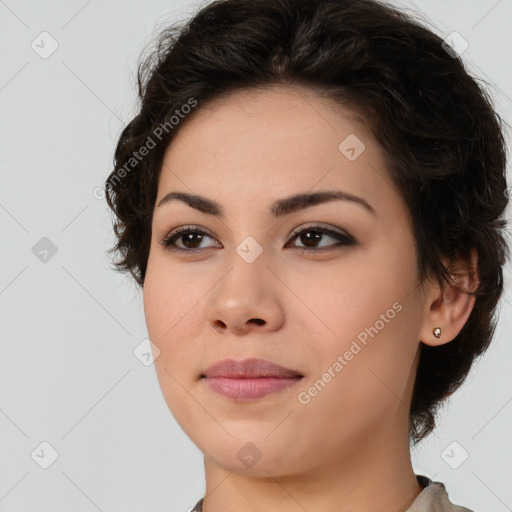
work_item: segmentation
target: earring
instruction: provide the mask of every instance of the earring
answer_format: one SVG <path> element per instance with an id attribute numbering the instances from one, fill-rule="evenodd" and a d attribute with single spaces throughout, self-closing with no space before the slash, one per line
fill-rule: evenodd
<path id="1" fill-rule="evenodd" d="M 441 328 L 437 327 L 433 329 L 433 333 L 436 338 L 440 338 L 441 334 Z"/>

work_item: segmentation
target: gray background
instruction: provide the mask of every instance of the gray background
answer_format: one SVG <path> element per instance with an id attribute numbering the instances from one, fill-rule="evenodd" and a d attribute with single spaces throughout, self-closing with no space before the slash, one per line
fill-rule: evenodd
<path id="1" fill-rule="evenodd" d="M 147 336 L 142 307 L 142 294 L 129 279 L 112 271 L 105 252 L 112 244 L 111 219 L 104 200 L 98 192 L 110 170 L 115 143 L 122 127 L 135 114 L 135 63 L 143 46 L 165 23 L 190 16 L 199 4 L 188 1 L 73 0 L 68 2 L 0 0 L 0 41 L 2 61 L 0 68 L 0 168 L 2 175 L 0 194 L 0 306 L 1 310 L 0 407 L 0 511 L 186 511 L 204 492 L 202 456 L 174 421 L 162 397 L 153 367 L 142 364 L 132 352 Z M 510 268 L 507 268 L 507 295 L 502 302 L 499 324 L 491 350 L 479 361 L 462 389 L 445 406 L 436 433 L 413 452 L 414 470 L 446 484 L 451 499 L 477 511 L 503 512 L 511 509 L 512 426 L 511 327 Z M 512 115 L 512 1 L 436 1 L 418 0 L 399 3 L 417 12 L 443 37 L 456 30 L 470 45 L 461 56 L 472 71 L 489 82 L 498 111 L 510 124 Z M 39 52 L 51 50 L 52 40 L 39 35 L 46 30 L 59 47 L 45 59 L 30 46 L 34 40 Z M 53 461 L 51 448 L 41 442 L 47 442 L 59 455 L 47 469 L 40 467 Z M 465 452 L 470 456 L 457 468 Z"/>

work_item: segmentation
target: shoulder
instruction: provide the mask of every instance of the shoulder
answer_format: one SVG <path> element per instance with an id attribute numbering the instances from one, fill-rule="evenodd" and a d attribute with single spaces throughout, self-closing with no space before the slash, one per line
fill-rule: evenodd
<path id="1" fill-rule="evenodd" d="M 448 495 L 445 485 L 441 482 L 433 481 L 427 477 L 422 475 L 417 475 L 418 482 L 422 485 L 423 489 L 409 509 L 405 512 L 473 512 L 473 511 L 465 507 L 452 503 Z"/>
<path id="2" fill-rule="evenodd" d="M 423 488 L 423 490 L 406 512 L 474 512 L 465 507 L 454 504 L 450 500 L 444 484 L 440 482 L 433 481 L 427 477 L 422 475 L 417 475 L 418 481 Z M 189 512 L 202 512 L 202 508 L 203 498 L 201 498 Z"/>
<path id="3" fill-rule="evenodd" d="M 201 498 L 196 504 L 193 508 L 189 509 L 189 512 L 202 512 L 202 507 L 203 499 L 205 498 Z"/>

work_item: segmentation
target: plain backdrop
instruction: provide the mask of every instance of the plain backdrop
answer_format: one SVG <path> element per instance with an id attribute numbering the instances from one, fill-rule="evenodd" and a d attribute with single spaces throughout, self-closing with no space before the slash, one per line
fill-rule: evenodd
<path id="1" fill-rule="evenodd" d="M 186 511 L 204 494 L 203 456 L 176 424 L 162 397 L 152 364 L 146 367 L 134 353 L 147 337 L 140 292 L 130 280 L 112 271 L 106 251 L 114 243 L 110 214 L 99 190 L 111 169 L 114 147 L 123 125 L 131 119 L 136 109 L 135 66 L 141 49 L 166 24 L 191 16 L 200 3 L 174 0 L 100 0 L 42 1 L 0 0 L 0 173 L 0 300 L 1 322 L 0 393 L 0 511 L 13 512 L 71 510 L 75 512 Z M 444 407 L 436 432 L 413 452 L 414 471 L 445 483 L 452 501 L 482 512 L 512 511 L 512 378 L 510 270 L 507 266 L 507 294 L 502 301 L 498 327 L 492 347 L 471 372 L 467 382 Z M 472 72 L 488 82 L 497 110 L 509 124 L 512 120 L 512 0 L 401 1 L 399 5 L 417 14 L 443 38 L 456 31 L 469 46 L 460 56 Z"/>

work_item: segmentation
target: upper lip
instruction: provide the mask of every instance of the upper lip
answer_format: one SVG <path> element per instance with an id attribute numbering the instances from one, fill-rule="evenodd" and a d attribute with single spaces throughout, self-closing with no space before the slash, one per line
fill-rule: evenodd
<path id="1" fill-rule="evenodd" d="M 201 377 L 219 377 L 242 378 L 273 377 L 279 378 L 294 377 L 303 377 L 299 372 L 284 367 L 267 360 L 254 358 L 240 360 L 230 359 L 224 359 L 217 362 L 204 371 Z"/>

